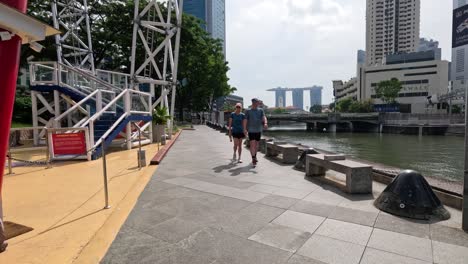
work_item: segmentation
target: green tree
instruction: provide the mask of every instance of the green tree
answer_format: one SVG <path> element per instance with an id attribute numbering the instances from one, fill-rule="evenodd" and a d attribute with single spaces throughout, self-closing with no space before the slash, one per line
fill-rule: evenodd
<path id="1" fill-rule="evenodd" d="M 375 89 L 376 94 L 377 98 L 379 98 L 385 103 L 394 103 L 396 98 L 398 97 L 398 95 L 402 88 L 402 84 L 398 79 L 394 78 L 390 80 L 382 81 L 378 83 L 376 88 Z"/>
<path id="2" fill-rule="evenodd" d="M 275 108 L 273 111 L 274 114 L 283 114 L 287 112 L 285 108 L 277 107 L 279 108 Z"/>
<path id="3" fill-rule="evenodd" d="M 360 113 L 361 111 L 361 106 L 360 102 L 356 101 L 352 101 L 352 102 L 349 107 L 348 111 L 351 113 Z"/>
<path id="4" fill-rule="evenodd" d="M 353 103 L 353 99 L 351 98 L 346 98 L 337 102 L 336 106 L 337 110 L 337 111 L 345 113 L 350 111 L 351 104 Z"/>
<path id="5" fill-rule="evenodd" d="M 460 106 L 456 105 L 453 105 L 452 108 L 452 113 L 457 114 L 461 113 L 461 109 L 462 110 Z"/>
<path id="6" fill-rule="evenodd" d="M 322 106 L 320 105 L 315 105 L 311 107 L 310 107 L 309 111 L 313 113 L 322 113 Z"/>

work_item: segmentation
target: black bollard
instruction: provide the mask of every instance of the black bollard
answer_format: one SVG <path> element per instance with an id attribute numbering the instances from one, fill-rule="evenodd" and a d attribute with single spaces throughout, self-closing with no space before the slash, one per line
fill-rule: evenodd
<path id="1" fill-rule="evenodd" d="M 374 205 L 381 210 L 396 215 L 410 218 L 428 220 L 434 218 L 445 220 L 450 218 L 450 214 L 444 207 L 433 191 L 431 187 L 421 174 L 415 171 L 409 170 L 405 170 L 400 173 L 386 188 L 379 197 L 375 200 Z"/>

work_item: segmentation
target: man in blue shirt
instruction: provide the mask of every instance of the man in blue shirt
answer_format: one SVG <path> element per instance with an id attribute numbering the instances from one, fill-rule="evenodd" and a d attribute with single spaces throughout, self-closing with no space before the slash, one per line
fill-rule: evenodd
<path id="1" fill-rule="evenodd" d="M 264 113 L 263 109 L 259 108 L 260 100 L 256 98 L 252 98 L 252 105 L 251 109 L 247 110 L 245 115 L 246 117 L 244 121 L 244 133 L 249 136 L 250 146 L 250 150 L 252 157 L 252 163 L 254 167 L 256 166 L 258 161 L 256 156 L 257 154 L 259 142 L 261 138 L 261 134 L 263 130 L 268 128 L 267 119 Z"/>

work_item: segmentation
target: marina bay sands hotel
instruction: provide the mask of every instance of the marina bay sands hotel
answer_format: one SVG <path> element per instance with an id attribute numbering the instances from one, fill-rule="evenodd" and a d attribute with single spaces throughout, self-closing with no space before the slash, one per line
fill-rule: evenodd
<path id="1" fill-rule="evenodd" d="M 268 91 L 274 91 L 276 96 L 275 101 L 275 107 L 286 107 L 286 96 L 288 91 L 292 91 L 293 101 L 293 105 L 295 108 L 304 109 L 304 91 L 310 91 L 310 106 L 318 105 L 322 105 L 322 93 L 323 87 L 319 86 L 312 86 L 314 87 L 294 88 L 282 88 L 280 87 L 276 88 L 266 90 Z"/>

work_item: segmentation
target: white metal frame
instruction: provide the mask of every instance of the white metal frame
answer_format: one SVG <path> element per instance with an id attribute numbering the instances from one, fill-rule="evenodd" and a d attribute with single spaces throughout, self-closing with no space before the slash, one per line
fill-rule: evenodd
<path id="1" fill-rule="evenodd" d="M 161 91 L 161 95 L 152 105 L 152 109 L 159 105 L 167 107 L 171 116 L 171 120 L 169 123 L 170 134 L 172 134 L 177 80 L 178 62 L 181 30 L 183 9 L 183 0 L 165 0 L 163 1 L 151 0 L 140 12 L 139 7 L 139 0 L 135 0 L 134 23 L 132 45 L 131 70 L 131 88 L 138 89 L 138 84 L 143 83 L 151 84 L 151 91 L 154 96 L 154 85 L 160 86 Z M 137 42 L 141 42 L 145 50 L 145 61 L 140 65 L 136 65 L 136 60 L 137 56 L 143 56 L 136 53 Z M 163 35 L 165 39 L 160 43 L 154 43 L 154 35 L 158 34 Z M 159 66 L 155 58 L 160 54 L 164 54 L 163 64 Z M 156 76 L 144 76 L 150 72 L 153 70 L 146 70 L 148 67 L 154 70 Z M 161 11 L 164 4 L 167 9 L 167 14 L 163 15 Z M 171 92 L 171 105 L 169 106 L 168 96 Z M 148 33 L 145 36 L 144 32 Z"/>
<path id="2" fill-rule="evenodd" d="M 92 46 L 90 24 L 88 9 L 87 0 L 52 0 L 52 11 L 54 27 L 58 30 L 63 30 L 64 34 L 60 35 L 56 35 L 57 57 L 59 63 L 63 63 L 69 66 L 73 66 L 84 69 L 89 70 L 93 73 L 95 72 L 93 51 Z M 86 39 L 82 39 L 79 35 L 77 31 L 86 32 Z"/>

